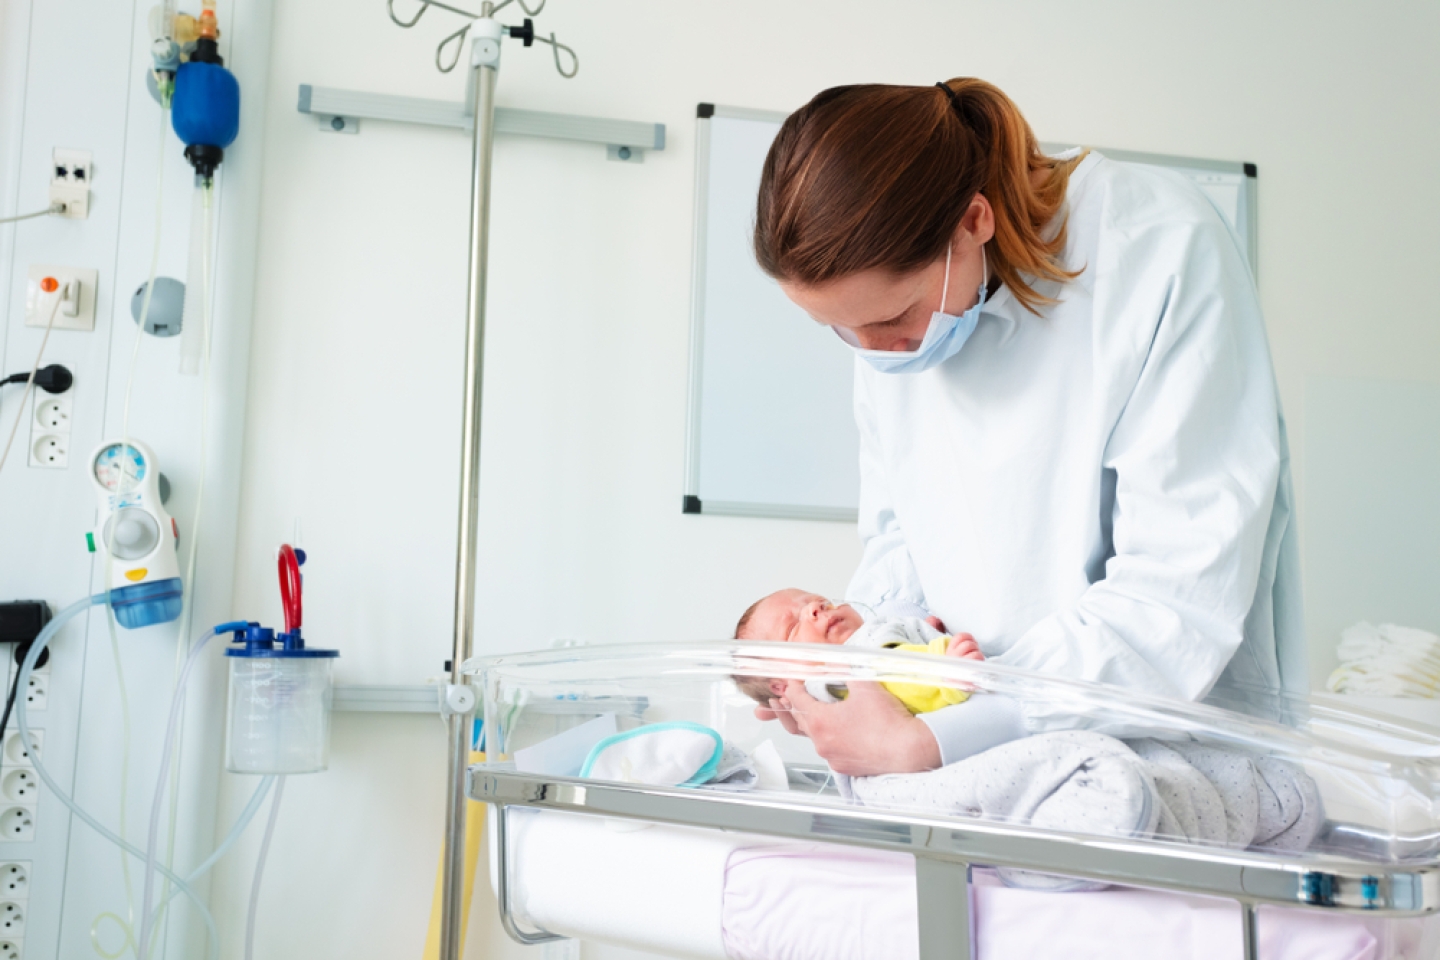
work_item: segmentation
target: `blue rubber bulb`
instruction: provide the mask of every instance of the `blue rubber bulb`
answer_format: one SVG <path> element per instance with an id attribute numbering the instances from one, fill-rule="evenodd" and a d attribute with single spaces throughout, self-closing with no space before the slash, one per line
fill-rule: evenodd
<path id="1" fill-rule="evenodd" d="M 238 83 L 229 70 L 219 64 L 192 61 L 180 66 L 176 74 L 172 108 L 172 125 L 179 139 L 188 146 L 200 145 L 221 148 L 228 147 L 238 136 L 240 111 L 240 92 Z"/>

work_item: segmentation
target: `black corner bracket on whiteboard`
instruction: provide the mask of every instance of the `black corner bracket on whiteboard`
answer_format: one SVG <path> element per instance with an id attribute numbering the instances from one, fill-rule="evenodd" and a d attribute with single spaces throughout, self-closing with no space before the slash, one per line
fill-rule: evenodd
<path id="1" fill-rule="evenodd" d="M 712 118 L 715 113 L 715 105 L 710 103 L 698 103 L 696 117 L 702 119 Z"/>
<path id="2" fill-rule="evenodd" d="M 692 495 L 684 495 L 682 502 L 682 513 L 687 514 L 693 514 L 697 515 L 702 513 L 702 505 L 699 497 Z"/>

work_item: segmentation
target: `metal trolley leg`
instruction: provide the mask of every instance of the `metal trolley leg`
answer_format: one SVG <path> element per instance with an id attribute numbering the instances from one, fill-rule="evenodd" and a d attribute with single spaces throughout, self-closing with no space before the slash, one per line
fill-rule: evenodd
<path id="1" fill-rule="evenodd" d="M 970 882 L 971 867 L 966 863 L 915 856 L 915 869 L 918 915 L 920 960 L 972 960 L 974 953 Z"/>
<path id="2" fill-rule="evenodd" d="M 1243 956 L 1244 960 L 1259 960 L 1258 912 L 1255 904 L 1241 901 L 1240 906 L 1241 910 L 1242 932 Z"/>
<path id="3" fill-rule="evenodd" d="M 497 897 L 502 927 L 511 938 L 523 944 L 540 944 L 562 940 L 567 938 L 542 931 L 533 934 L 522 931 L 516 922 L 513 911 L 510 876 L 511 867 L 508 828 L 509 805 L 499 805 L 494 808 L 495 824 L 493 835 L 498 860 L 497 881 Z"/>

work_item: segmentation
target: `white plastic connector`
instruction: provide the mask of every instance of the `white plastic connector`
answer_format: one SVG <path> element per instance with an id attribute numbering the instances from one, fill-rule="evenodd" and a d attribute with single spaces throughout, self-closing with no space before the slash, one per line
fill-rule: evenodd
<path id="1" fill-rule="evenodd" d="M 474 688 L 467 684 L 446 684 L 440 690 L 441 701 L 440 705 L 441 715 L 448 717 L 454 715 L 467 715 L 474 712 L 477 702 L 477 698 Z"/>

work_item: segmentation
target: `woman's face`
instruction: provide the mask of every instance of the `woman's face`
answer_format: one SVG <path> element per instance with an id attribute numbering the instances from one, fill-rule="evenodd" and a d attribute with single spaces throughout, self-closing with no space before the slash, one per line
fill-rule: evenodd
<path id="1" fill-rule="evenodd" d="M 819 323 L 848 330 L 863 349 L 887 351 L 908 351 L 918 349 L 936 309 L 959 315 L 974 305 L 978 298 L 978 289 L 985 278 L 981 248 L 994 234 L 993 211 L 983 195 L 976 195 L 952 238 L 949 284 L 943 307 L 940 300 L 945 286 L 945 255 L 922 269 L 901 276 L 877 267 L 815 285 L 780 282 L 781 291 Z"/>

